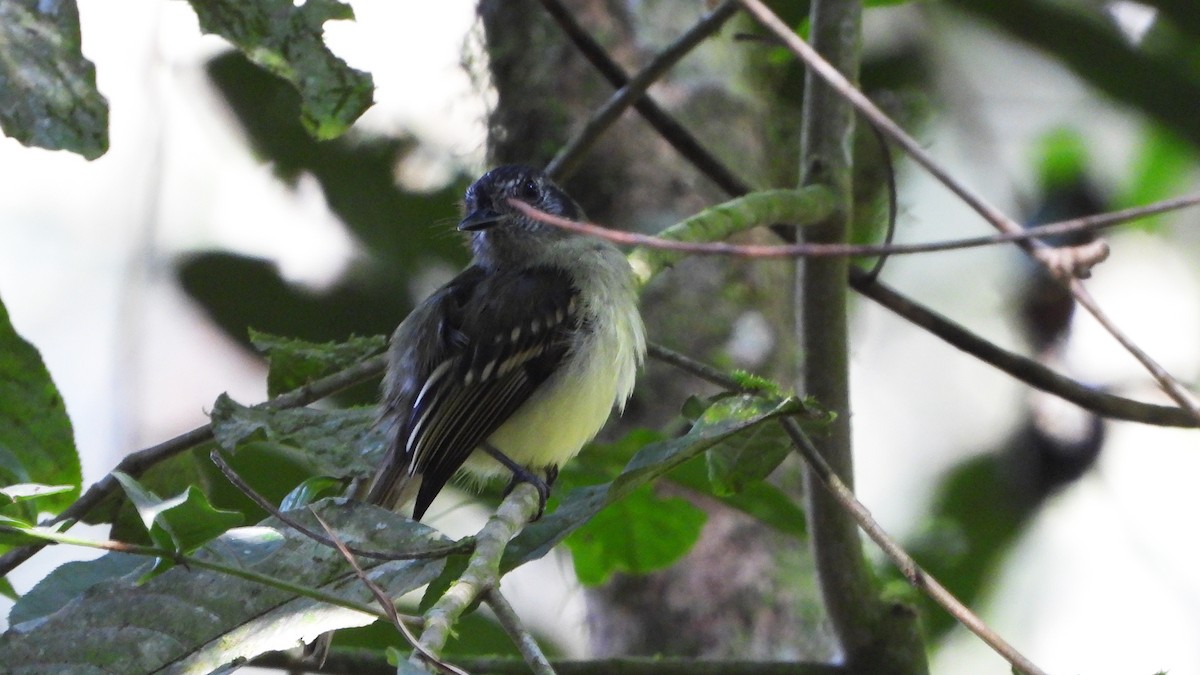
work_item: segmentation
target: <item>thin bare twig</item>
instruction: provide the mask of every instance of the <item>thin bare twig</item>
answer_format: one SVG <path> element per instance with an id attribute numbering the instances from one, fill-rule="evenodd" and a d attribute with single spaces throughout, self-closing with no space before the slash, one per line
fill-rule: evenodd
<path id="1" fill-rule="evenodd" d="M 1031 675 L 1045 675 L 1043 671 L 1014 649 L 930 575 L 924 571 L 874 519 L 869 510 L 860 502 L 823 457 L 793 418 L 781 418 L 780 423 L 793 442 L 797 451 L 810 466 L 822 484 L 853 518 L 859 526 L 888 556 L 908 580 L 1022 671 Z M 651 345 L 650 354 L 691 374 L 719 385 L 744 393 L 754 393 L 723 372 L 659 345 Z"/>
<path id="2" fill-rule="evenodd" d="M 876 126 L 907 152 L 915 161 L 1001 232 L 1014 233 L 1021 230 L 1021 226 L 958 180 L 945 169 L 917 142 L 838 72 L 759 0 L 739 0 L 744 8 L 763 26 L 773 33 L 799 58 Z M 1021 247 L 1046 267 L 1052 275 L 1066 286 L 1081 305 L 1140 362 L 1168 395 L 1192 415 L 1200 420 L 1200 406 L 1191 393 L 1117 327 L 1097 305 L 1079 281 L 1096 261 L 1094 256 L 1079 258 L 1069 250 L 1055 249 L 1035 240 L 1019 243 Z"/>
<path id="3" fill-rule="evenodd" d="M 210 453 L 210 458 L 230 483 L 265 511 L 298 532 L 323 545 L 341 550 L 344 548 L 355 555 L 381 560 L 411 560 L 444 558 L 450 555 L 466 553 L 472 548 L 471 541 L 461 541 L 455 544 L 428 551 L 405 553 L 367 550 L 348 546 L 335 537 L 324 536 L 300 523 L 283 512 L 248 485 L 224 459 L 215 447 Z"/>
<path id="4" fill-rule="evenodd" d="M 252 407 L 257 408 L 282 409 L 299 407 L 339 392 L 382 373 L 386 364 L 385 356 L 380 355 L 361 362 L 344 370 L 288 392 Z M 205 424 L 154 446 L 126 456 L 113 470 L 137 477 L 159 462 L 209 441 L 213 438 L 212 424 Z M 118 488 L 118 484 L 111 472 L 95 483 L 77 500 L 45 524 L 51 524 L 82 519 Z M 0 577 L 6 574 L 43 548 L 44 543 L 15 548 L 0 557 Z"/>
<path id="5" fill-rule="evenodd" d="M 922 591 L 1020 671 L 1029 675 L 1046 675 L 1044 671 L 1019 652 L 986 624 L 933 577 L 923 570 L 891 536 L 876 522 L 868 509 L 862 504 L 828 464 L 793 418 L 781 418 L 780 423 L 793 442 L 795 447 L 830 493 L 855 520 L 859 526 L 883 551 L 914 587 Z"/>
<path id="6" fill-rule="evenodd" d="M 325 532 L 330 542 L 353 568 L 357 577 L 370 591 L 388 618 L 410 645 L 431 663 L 442 669 L 455 675 L 468 675 L 465 671 L 441 660 L 434 654 L 427 651 L 420 643 L 401 618 L 392 601 L 385 591 L 366 574 L 353 555 L 350 548 L 342 541 L 316 512 L 310 508 L 310 512 Z"/>
<path id="7" fill-rule="evenodd" d="M 1200 421 L 1178 407 L 1156 405 L 1108 394 L 1057 373 L 1036 361 L 1000 348 L 934 311 L 904 296 L 882 283 L 869 281 L 863 272 L 851 269 L 850 283 L 855 290 L 889 309 L 913 324 L 924 329 L 955 347 L 1030 385 L 1106 418 L 1159 426 L 1186 427 L 1200 427 Z"/>
<path id="8" fill-rule="evenodd" d="M 484 600 L 493 611 L 499 622 L 517 646 L 523 658 L 535 675 L 555 675 L 555 671 L 548 659 L 532 635 L 524 626 L 521 620 L 511 605 L 498 588 L 494 587 L 484 593 Z"/>
<path id="9" fill-rule="evenodd" d="M 689 132 L 677 121 L 660 107 L 648 96 L 642 95 L 633 105 L 634 109 L 673 147 L 685 157 L 703 174 L 724 191 L 733 196 L 747 194 L 752 188 L 730 171 Z M 619 89 L 630 83 L 628 75 L 587 32 L 578 22 L 569 10 L 558 0 L 540 0 L 543 7 L 583 55 L 614 88 Z"/>
<path id="10" fill-rule="evenodd" d="M 893 245 L 898 214 L 898 191 L 894 164 L 892 155 L 885 136 L 878 128 L 867 123 L 876 141 L 881 155 L 881 160 L 885 168 L 886 186 L 888 201 L 888 217 L 886 233 L 883 244 L 889 246 Z M 877 279 L 882 272 L 888 257 L 886 253 L 881 255 L 867 272 L 867 277 L 871 280 Z"/>
<path id="11" fill-rule="evenodd" d="M 1200 204 L 1200 194 L 1164 200 L 1153 204 L 1031 227 L 1020 231 L 948 241 L 912 244 L 831 244 L 809 243 L 769 245 L 732 244 L 721 242 L 686 242 L 612 229 L 588 222 L 571 220 L 541 211 L 515 198 L 508 202 L 527 216 L 563 229 L 604 239 L 620 245 L 637 246 L 700 255 L 721 255 L 753 258 L 846 257 L 880 255 L 900 255 L 955 250 L 1026 241 L 1054 235 L 1101 230 L 1153 215 Z"/>
<path id="12" fill-rule="evenodd" d="M 719 30 L 722 25 L 739 10 L 736 0 L 725 0 L 666 48 L 658 53 L 648 64 L 631 79 L 623 85 L 599 108 L 595 111 L 582 129 L 562 147 L 545 168 L 546 173 L 556 179 L 565 178 L 574 172 L 582 158 L 607 128 L 611 126 L 629 107 L 641 99 L 648 88 L 700 43 Z"/>

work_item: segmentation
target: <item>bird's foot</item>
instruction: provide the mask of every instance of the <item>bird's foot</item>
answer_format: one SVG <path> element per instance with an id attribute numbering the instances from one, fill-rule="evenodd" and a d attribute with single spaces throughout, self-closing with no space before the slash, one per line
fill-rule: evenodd
<path id="1" fill-rule="evenodd" d="M 520 483 L 528 483 L 537 490 L 539 498 L 538 509 L 529 522 L 535 522 L 541 518 L 545 509 L 551 486 L 557 477 L 558 467 L 550 467 L 546 469 L 546 475 L 544 479 L 528 468 L 515 462 L 502 452 L 490 444 L 484 443 L 483 448 L 490 456 L 512 472 L 512 478 L 504 491 L 505 497 Z"/>

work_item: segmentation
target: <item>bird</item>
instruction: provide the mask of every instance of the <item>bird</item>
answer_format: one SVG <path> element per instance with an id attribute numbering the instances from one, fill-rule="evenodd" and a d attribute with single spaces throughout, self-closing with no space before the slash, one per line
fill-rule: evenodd
<path id="1" fill-rule="evenodd" d="M 519 482 L 531 482 L 539 493 L 539 518 L 559 468 L 594 438 L 615 409 L 623 412 L 646 352 L 645 330 L 638 308 L 634 274 L 624 255 L 609 242 L 563 230 L 525 215 L 510 203 L 515 200 L 554 215 L 578 221 L 584 217 L 580 206 L 539 169 L 524 165 L 504 165 L 486 172 L 467 188 L 459 231 L 466 233 L 473 258 L 469 266 L 418 305 L 399 325 L 391 337 L 378 417 L 387 438 L 385 454 L 366 492 L 366 501 L 399 511 L 412 499 L 412 518 L 419 521 L 446 484 L 458 474 L 478 483 L 509 475 L 509 490 Z"/>

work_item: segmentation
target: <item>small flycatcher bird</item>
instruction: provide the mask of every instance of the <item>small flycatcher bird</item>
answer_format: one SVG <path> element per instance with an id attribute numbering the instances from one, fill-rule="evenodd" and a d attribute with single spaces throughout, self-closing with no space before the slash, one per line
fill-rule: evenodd
<path id="1" fill-rule="evenodd" d="M 511 474 L 513 482 L 526 481 L 538 488 L 542 507 L 559 468 L 599 432 L 615 406 L 623 409 L 646 351 L 643 323 L 638 313 L 633 273 L 623 253 L 606 241 L 574 234 L 529 218 L 509 204 L 512 198 L 551 214 L 571 219 L 583 218 L 581 208 L 538 169 L 514 165 L 493 169 L 474 182 L 465 193 L 465 215 L 457 229 L 469 233 L 473 264 L 415 308 L 393 333 L 380 413 L 389 440 L 386 455 L 367 493 L 366 501 L 397 510 L 415 496 L 413 518 L 419 520 L 451 477 L 461 471 L 479 480 Z"/>

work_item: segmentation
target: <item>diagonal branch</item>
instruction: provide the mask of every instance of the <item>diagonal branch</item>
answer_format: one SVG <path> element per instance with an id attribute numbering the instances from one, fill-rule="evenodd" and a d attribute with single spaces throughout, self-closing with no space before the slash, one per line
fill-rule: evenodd
<path id="1" fill-rule="evenodd" d="M 981 619 L 959 601 L 933 577 L 924 571 L 908 554 L 878 523 L 824 458 L 794 419 L 785 417 L 778 420 L 793 442 L 794 448 L 809 465 L 821 483 L 857 524 L 883 551 L 914 587 L 922 591 L 1024 673 L 1035 675 L 1045 673 L 1017 651 L 984 623 Z M 756 392 L 739 383 L 737 379 L 714 367 L 659 345 L 650 345 L 650 355 L 700 378 L 731 390 L 752 394 Z"/>
<path id="2" fill-rule="evenodd" d="M 498 588 L 493 587 L 484 594 L 484 600 L 493 611 L 499 622 L 514 642 L 531 670 L 537 675 L 555 675 L 554 669 L 532 635 L 525 627 L 511 605 Z"/>
<path id="3" fill-rule="evenodd" d="M 986 624 L 933 577 L 923 570 L 908 554 L 874 519 L 869 510 L 863 505 L 822 456 L 794 419 L 784 418 L 780 422 L 792 440 L 795 448 L 831 495 L 854 519 L 858 525 L 881 549 L 914 587 L 922 591 L 1002 656 L 1017 670 L 1028 675 L 1046 675 L 1044 671 L 1019 652 Z"/>
<path id="4" fill-rule="evenodd" d="M 1129 421 L 1152 425 L 1179 427 L 1200 427 L 1200 421 L 1186 411 L 1174 406 L 1161 406 L 1108 394 L 1057 373 L 1032 359 L 1004 350 L 954 322 L 879 282 L 871 282 L 863 271 L 851 270 L 850 283 L 855 290 L 889 309 L 913 324 L 924 329 L 955 347 L 1036 388 L 1059 397 L 1106 418 Z"/>
<path id="5" fill-rule="evenodd" d="M 728 194 L 735 196 L 749 193 L 752 188 L 727 168 L 693 136 L 690 132 L 646 95 L 641 95 L 633 105 L 634 109 L 673 147 L 685 157 L 702 173 Z M 630 82 L 627 74 L 587 32 L 578 22 L 569 10 L 558 0 L 540 0 L 543 7 L 580 51 L 606 80 L 617 90 L 625 86 Z"/>
<path id="6" fill-rule="evenodd" d="M 759 0 L 739 0 L 759 23 L 776 35 L 792 52 L 885 134 L 904 149 L 915 161 L 1001 232 L 1018 232 L 1021 226 L 951 175 L 915 140 L 876 106 L 832 65 L 826 61 Z M 1200 404 L 1181 384 L 1117 327 L 1095 302 L 1078 279 L 1086 276 L 1094 260 L 1084 260 L 1084 267 L 1080 267 L 1072 249 L 1056 249 L 1037 241 L 1018 244 L 1028 253 L 1044 265 L 1052 275 L 1067 287 L 1080 305 L 1093 315 L 1110 334 L 1136 358 L 1172 399 L 1196 418 L 1200 420 Z"/>
<path id="7" fill-rule="evenodd" d="M 546 173 L 556 179 L 563 178 L 573 173 L 584 155 L 607 129 L 632 105 L 636 105 L 638 101 L 647 100 L 645 93 L 649 87 L 699 44 L 720 29 L 722 25 L 738 11 L 737 0 L 726 0 L 665 49 L 658 53 L 651 62 L 614 93 L 606 103 L 596 110 L 580 132 L 561 148 L 545 169 Z"/>
<path id="8" fill-rule="evenodd" d="M 462 574 L 425 614 L 425 626 L 419 640 L 422 650 L 437 654 L 443 649 L 457 621 L 475 602 L 500 583 L 500 561 L 508 541 L 537 513 L 539 501 L 536 489 L 528 483 L 518 483 L 488 520 L 476 536 L 476 545 Z M 423 668 L 424 662 L 415 652 L 409 662 Z"/>

